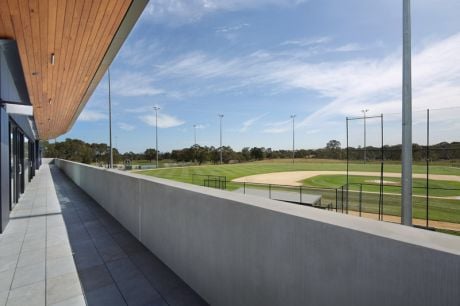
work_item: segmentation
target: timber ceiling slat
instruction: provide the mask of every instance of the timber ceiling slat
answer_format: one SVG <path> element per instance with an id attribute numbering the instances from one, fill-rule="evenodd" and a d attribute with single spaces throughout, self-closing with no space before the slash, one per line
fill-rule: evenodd
<path id="1" fill-rule="evenodd" d="M 97 44 L 95 46 L 95 52 L 96 56 L 92 57 L 92 61 L 87 66 L 87 71 L 85 74 L 86 77 L 93 75 L 96 71 L 100 62 L 96 60 L 103 57 L 106 51 L 103 33 L 108 33 L 106 34 L 112 37 L 115 33 L 122 18 L 122 16 L 118 16 L 119 12 L 128 9 L 122 7 L 127 3 L 119 2 L 114 3 L 109 1 L 107 8 L 101 12 L 103 12 L 102 20 L 106 20 L 108 22 L 103 23 L 99 31 L 97 31 L 96 36 L 94 40 Z M 74 88 L 77 89 L 81 92 L 85 90 L 87 86 L 89 79 L 86 79 Z M 68 115 L 72 115 L 77 110 L 78 106 L 77 104 L 74 104 Z"/>
<path id="2" fill-rule="evenodd" d="M 81 83 L 88 82 L 85 78 L 81 79 L 81 76 L 85 75 L 84 70 L 89 65 L 89 61 L 85 59 L 89 58 L 89 53 L 93 48 L 93 39 L 91 39 L 92 35 L 99 29 L 100 23 L 96 23 L 95 21 L 100 9 L 102 1 L 97 1 L 95 2 L 91 1 L 92 6 L 90 11 L 91 15 L 90 15 L 86 24 L 86 29 L 84 37 L 81 45 L 84 51 L 79 53 L 75 72 L 72 79 L 72 83 L 76 85 L 71 88 L 69 95 L 73 96 L 77 93 Z M 94 28 L 97 27 L 97 30 Z"/>
<path id="3" fill-rule="evenodd" d="M 110 1 L 106 1 L 107 5 L 105 9 L 98 11 L 99 15 L 100 25 L 99 29 L 95 33 L 92 49 L 95 56 L 91 57 L 91 59 L 84 68 L 84 75 L 87 76 L 92 74 L 91 67 L 95 71 L 97 68 L 97 59 L 101 58 L 99 50 L 100 46 L 104 44 L 103 41 L 103 33 L 111 34 L 107 31 L 107 26 L 110 20 L 109 17 L 108 12 L 113 12 L 116 8 L 116 3 Z M 75 90 L 80 92 L 87 81 L 88 83 L 88 79 L 83 79 L 75 86 Z M 75 112 L 78 106 L 79 105 L 73 105 L 73 109 L 69 110 L 69 115 Z"/>
<path id="4" fill-rule="evenodd" d="M 58 108 L 62 110 L 59 115 L 55 117 L 56 121 L 55 126 L 55 130 L 58 131 L 59 129 L 59 121 L 64 118 L 63 112 L 65 112 L 67 103 L 70 102 L 71 97 L 65 97 L 64 92 L 68 83 L 68 76 L 70 67 L 69 67 L 74 45 L 75 29 L 76 31 L 75 19 L 77 8 L 76 1 L 67 1 L 67 5 L 65 17 L 64 31 L 63 35 L 64 47 L 61 51 L 63 53 L 59 55 L 58 54 L 61 65 L 59 72 L 60 86 L 59 86 L 56 98 L 56 102 L 53 106 L 53 110 Z"/>
<path id="5" fill-rule="evenodd" d="M 44 76 L 46 72 L 42 70 L 42 61 L 40 45 L 41 41 L 40 36 L 40 21 L 38 9 L 38 0 L 20 0 L 26 4 L 28 4 L 29 17 L 31 21 L 31 31 L 32 35 L 31 38 L 33 51 L 34 63 L 34 71 L 37 74 L 31 78 L 36 85 L 36 90 L 35 95 L 37 100 L 34 104 L 34 106 L 39 105 L 43 105 L 43 100 L 42 85 L 44 81 Z"/>
<path id="6" fill-rule="evenodd" d="M 41 139 L 48 139 L 66 132 L 81 104 L 92 82 L 111 43 L 133 0 L 0 0 L 0 38 L 9 38 L 17 41 L 30 99 L 34 107 L 34 115 Z M 51 63 L 54 54 L 54 65 Z"/>
<path id="7" fill-rule="evenodd" d="M 40 58 L 39 58 L 41 65 L 40 69 L 41 73 L 40 74 L 42 82 L 41 84 L 40 104 L 35 106 L 37 107 L 46 104 L 48 100 L 48 81 L 49 75 L 48 66 L 49 68 L 48 45 L 49 34 L 48 27 L 48 1 L 42 1 L 36 0 L 31 2 L 36 6 L 35 11 L 38 18 L 39 30 L 40 36 L 38 41 L 39 41 Z M 47 22 L 43 22 L 44 19 Z"/>
<path id="8" fill-rule="evenodd" d="M 74 37 L 74 45 L 70 62 L 72 63 L 72 67 L 69 67 L 68 79 L 66 88 L 64 89 L 63 96 L 75 98 L 71 93 L 72 89 L 79 83 L 75 76 L 79 68 L 79 58 L 83 52 L 79 50 L 85 50 L 83 41 L 86 34 L 86 28 L 90 13 L 91 5 L 91 1 L 81 1 L 82 7 L 77 9 L 81 10 L 79 14 L 81 17 L 78 24 L 78 30 Z M 66 109 L 63 117 L 67 120 L 69 116 L 68 112 L 73 108 L 71 107 L 66 108 Z M 60 122 L 59 128 L 58 132 L 65 131 L 65 125 Z"/>
<path id="9" fill-rule="evenodd" d="M 31 23 L 29 12 L 28 3 L 17 0 L 10 0 L 10 8 L 13 14 L 13 19 L 16 39 L 17 41 L 21 59 L 21 62 L 24 68 L 28 66 L 27 71 L 24 69 L 25 78 L 31 101 L 34 101 L 38 99 L 36 94 L 37 90 L 37 83 L 32 75 L 36 70 L 33 48 L 32 37 Z"/>
<path id="10" fill-rule="evenodd" d="M 50 56 L 48 64 L 48 75 L 47 90 L 48 96 L 44 103 L 40 109 L 38 116 L 41 118 L 45 117 L 46 112 L 50 112 L 52 100 L 54 96 L 53 93 L 53 84 L 55 84 L 55 65 L 51 65 L 51 54 L 56 53 L 56 43 L 57 31 L 56 27 L 57 23 L 58 3 L 58 0 L 48 0 L 48 31 L 47 54 Z M 65 2 L 61 0 L 59 2 Z"/>
<path id="11" fill-rule="evenodd" d="M 75 91 L 81 91 L 83 85 L 89 81 L 88 76 L 91 72 L 89 71 L 91 66 L 94 65 L 94 60 L 97 56 L 93 57 L 93 62 L 91 59 L 89 52 L 95 52 L 99 44 L 102 37 L 102 33 L 106 33 L 105 30 L 105 23 L 101 22 L 104 20 L 104 12 L 114 8 L 109 6 L 110 1 L 101 1 L 98 9 L 94 24 L 95 28 L 93 30 L 89 39 L 90 43 L 84 53 L 84 57 L 87 59 L 89 58 L 84 65 L 79 68 L 83 71 L 79 74 L 85 76 L 85 79 L 80 80 L 81 84 L 76 85 L 74 88 Z"/>
<path id="12" fill-rule="evenodd" d="M 48 107 L 50 114 L 53 109 L 58 109 L 58 92 L 60 92 L 62 82 L 60 82 L 62 74 L 60 72 L 63 66 L 65 55 L 64 48 L 65 50 L 65 43 L 63 46 L 63 41 L 65 26 L 64 28 L 65 21 L 65 17 L 67 13 L 67 0 L 58 0 L 56 20 L 55 47 L 54 51 L 56 55 L 56 59 L 55 63 L 52 68 L 53 72 L 53 79 L 51 95 L 51 104 L 48 103 Z M 50 133 L 47 137 L 51 137 Z"/>

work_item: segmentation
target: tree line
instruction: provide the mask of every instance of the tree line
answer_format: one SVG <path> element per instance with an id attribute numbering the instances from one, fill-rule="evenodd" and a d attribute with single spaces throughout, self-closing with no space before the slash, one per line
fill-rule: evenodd
<path id="1" fill-rule="evenodd" d="M 263 147 L 246 147 L 239 151 L 235 151 L 229 146 L 219 147 L 194 145 L 188 148 L 178 149 L 167 152 L 160 152 L 159 159 L 180 162 L 195 162 L 199 164 L 220 162 L 220 155 L 222 150 L 222 159 L 224 163 L 232 163 L 263 160 L 268 159 L 287 159 L 292 158 L 292 150 L 275 150 Z M 61 142 L 54 143 L 42 142 L 43 157 L 59 158 L 88 164 L 93 163 L 108 164 L 110 157 L 110 147 L 104 143 L 87 143 L 81 140 L 68 138 Z M 428 152 L 426 146 L 413 144 L 413 155 L 414 161 L 424 161 L 428 157 L 431 161 L 446 160 L 460 160 L 460 142 L 441 142 L 441 143 L 430 146 Z M 324 148 L 314 149 L 299 149 L 295 151 L 295 158 L 316 159 L 333 159 L 344 160 L 347 156 L 347 149 L 342 147 L 340 142 L 336 140 L 330 140 Z M 156 149 L 148 148 L 143 152 L 139 153 L 131 152 L 120 153 L 117 148 L 113 148 L 113 156 L 115 164 L 137 161 L 154 161 L 156 157 Z M 386 146 L 383 149 L 383 160 L 399 161 L 401 156 L 401 145 Z M 380 160 L 382 155 L 382 148 L 368 146 L 366 150 L 366 156 L 368 161 Z M 348 147 L 348 156 L 350 160 L 364 160 L 364 148 Z"/>

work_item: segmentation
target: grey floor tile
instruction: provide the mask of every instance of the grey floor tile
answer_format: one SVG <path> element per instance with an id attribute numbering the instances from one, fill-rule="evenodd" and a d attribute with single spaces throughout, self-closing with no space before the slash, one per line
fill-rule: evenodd
<path id="1" fill-rule="evenodd" d="M 61 257 L 72 256 L 72 252 L 69 243 L 62 243 L 54 246 L 48 247 L 47 246 L 46 253 L 47 260 L 59 258 Z"/>
<path id="2" fill-rule="evenodd" d="M 173 289 L 163 295 L 164 298 L 169 305 L 174 306 L 203 306 L 208 305 L 196 292 L 186 285 L 184 285 Z"/>
<path id="3" fill-rule="evenodd" d="M 24 234 L 20 233 L 15 233 L 7 235 L 5 234 L 0 234 L 0 248 L 7 244 L 12 243 L 19 243 L 23 241 L 24 239 Z"/>
<path id="4" fill-rule="evenodd" d="M 1 257 L 5 257 L 11 255 L 16 255 L 20 253 L 22 245 L 22 241 L 18 242 L 13 242 L 5 244 L 1 246 Z"/>
<path id="5" fill-rule="evenodd" d="M 12 288 L 16 288 L 20 287 L 45 280 L 45 261 L 40 263 L 34 264 L 26 266 L 19 268 L 17 268 L 13 279 Z"/>
<path id="6" fill-rule="evenodd" d="M 0 292 L 5 292 L 9 291 L 11 286 L 15 270 L 15 268 L 11 268 L 13 269 L 5 270 L 7 271 L 0 272 Z"/>
<path id="7" fill-rule="evenodd" d="M 5 306 L 6 304 L 9 292 L 7 291 L 5 292 L 0 292 L 0 306 Z"/>
<path id="8" fill-rule="evenodd" d="M 74 251 L 74 256 L 78 271 L 79 270 L 80 270 L 99 265 L 103 264 L 103 261 L 95 248 L 94 249 L 90 249 L 86 251 Z"/>
<path id="9" fill-rule="evenodd" d="M 87 305 L 85 299 L 86 298 L 82 295 L 77 295 L 79 296 L 76 296 L 60 302 L 52 304 L 47 304 L 50 306 L 85 306 Z"/>
<path id="10" fill-rule="evenodd" d="M 36 283 L 18 288 L 10 291 L 9 296 L 7 302 L 7 306 L 45 306 L 45 282 L 41 281 Z"/>
<path id="11" fill-rule="evenodd" d="M 135 265 L 143 272 L 146 277 L 161 294 L 168 292 L 173 289 L 184 285 L 184 283 L 173 271 L 157 258 L 152 254 L 148 252 L 144 252 L 131 256 L 130 258 Z"/>
<path id="12" fill-rule="evenodd" d="M 146 279 L 142 276 L 135 278 L 124 280 L 117 282 L 118 287 L 122 294 L 128 305 L 160 305 L 164 302 L 160 295 L 156 291 Z"/>
<path id="13" fill-rule="evenodd" d="M 46 245 L 46 240 L 42 239 L 38 240 L 32 240 L 24 241 L 21 251 L 23 252 L 27 251 L 31 251 L 41 249 L 45 249 Z"/>
<path id="14" fill-rule="evenodd" d="M 48 304 L 55 304 L 69 299 L 69 298 L 77 296 L 82 294 L 82 291 L 77 273 L 67 273 L 54 278 L 47 279 L 46 298 Z"/>
<path id="15" fill-rule="evenodd" d="M 3 249 L 2 251 L 2 255 L 0 255 L 0 272 L 8 270 L 16 267 L 18 259 L 19 254 L 7 255 L 3 255 Z"/>
<path id="16" fill-rule="evenodd" d="M 19 256 L 19 261 L 18 259 L 17 267 L 22 267 L 34 264 L 38 264 L 44 262 L 45 262 L 45 253 L 46 255 L 45 249 L 37 249 L 39 250 L 25 251 L 21 252 Z"/>
<path id="17" fill-rule="evenodd" d="M 136 278 L 142 276 L 142 274 L 138 268 L 128 259 L 130 258 L 126 258 L 107 263 L 107 266 L 113 278 L 116 282 L 127 280 L 134 278 Z"/>
<path id="18" fill-rule="evenodd" d="M 98 248 L 98 251 L 100 255 L 105 262 L 110 262 L 116 260 L 122 259 L 123 258 L 127 258 L 127 256 L 121 248 L 117 245 L 112 245 L 110 246 Z"/>
<path id="19" fill-rule="evenodd" d="M 73 272 L 77 272 L 73 256 L 66 256 L 68 257 L 63 257 L 55 259 L 48 259 L 46 263 L 46 276 L 47 278 L 51 278 L 59 276 L 65 274 Z"/>
<path id="20" fill-rule="evenodd" d="M 91 291 L 87 292 L 86 295 L 88 306 L 108 306 L 106 305 L 115 306 L 122 306 L 127 305 L 123 298 L 121 294 L 115 285 L 112 285 L 104 287 Z"/>
<path id="21" fill-rule="evenodd" d="M 93 290 L 113 284 L 115 284 L 110 274 L 105 265 L 98 265 L 79 271 L 79 276 L 83 287 L 85 291 L 89 291 Z"/>

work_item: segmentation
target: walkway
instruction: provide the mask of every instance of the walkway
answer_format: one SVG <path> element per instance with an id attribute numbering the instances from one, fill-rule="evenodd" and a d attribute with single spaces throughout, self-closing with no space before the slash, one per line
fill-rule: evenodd
<path id="1" fill-rule="evenodd" d="M 11 219 L 4 234 L 0 234 L 0 305 L 143 305 L 206 305 L 203 300 L 162 262 L 139 242 L 102 208 L 65 177 L 56 167 L 44 164 L 11 214 Z"/>

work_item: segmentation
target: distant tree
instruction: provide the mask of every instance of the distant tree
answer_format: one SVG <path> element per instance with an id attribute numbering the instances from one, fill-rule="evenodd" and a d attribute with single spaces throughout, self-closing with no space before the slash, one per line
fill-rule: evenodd
<path id="1" fill-rule="evenodd" d="M 144 153 L 145 158 L 151 162 L 152 160 L 156 159 L 156 150 L 151 148 L 149 148 L 145 150 Z"/>
<path id="2" fill-rule="evenodd" d="M 265 148 L 263 148 L 253 147 L 250 151 L 251 157 L 252 159 L 257 160 L 263 160 L 265 157 Z"/>
<path id="3" fill-rule="evenodd" d="M 339 149 L 341 148 L 341 144 L 340 141 L 335 140 L 331 140 L 326 144 L 326 148 L 330 150 L 334 150 Z"/>
<path id="4" fill-rule="evenodd" d="M 243 160 L 248 161 L 252 158 L 251 157 L 250 148 L 248 147 L 244 147 L 241 152 L 241 153 Z"/>

